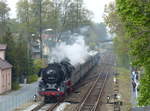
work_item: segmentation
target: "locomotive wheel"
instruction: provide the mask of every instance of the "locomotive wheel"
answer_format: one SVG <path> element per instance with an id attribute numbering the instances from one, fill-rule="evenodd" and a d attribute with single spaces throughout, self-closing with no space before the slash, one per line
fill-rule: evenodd
<path id="1" fill-rule="evenodd" d="M 65 98 L 65 96 L 61 96 L 56 99 L 60 102 L 64 102 L 63 101 Z"/>
<path id="2" fill-rule="evenodd" d="M 48 101 L 48 97 L 46 95 L 44 98 L 44 103 L 47 103 Z"/>

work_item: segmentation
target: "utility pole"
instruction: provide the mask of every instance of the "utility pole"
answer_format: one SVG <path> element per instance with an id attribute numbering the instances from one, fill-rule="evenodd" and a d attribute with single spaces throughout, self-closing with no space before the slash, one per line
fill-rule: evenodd
<path id="1" fill-rule="evenodd" d="M 78 28 L 79 24 L 79 0 L 77 0 L 77 27 L 75 28 Z"/>
<path id="2" fill-rule="evenodd" d="M 31 46 L 30 41 L 31 43 L 31 36 L 29 32 L 29 1 L 27 0 L 26 3 L 27 1 L 26 14 L 27 15 L 26 18 L 27 29 L 28 27 L 27 32 L 27 55 L 28 59 L 27 64 L 27 75 L 26 76 L 30 74 L 31 72 L 30 67 L 31 53 L 31 49 L 30 51 Z"/>
<path id="3" fill-rule="evenodd" d="M 40 38 L 40 58 L 43 59 L 43 47 L 42 34 L 42 0 L 39 0 L 39 14 L 40 12 L 39 17 L 39 25 L 40 25 L 39 30 L 40 36 L 39 34 Z"/>

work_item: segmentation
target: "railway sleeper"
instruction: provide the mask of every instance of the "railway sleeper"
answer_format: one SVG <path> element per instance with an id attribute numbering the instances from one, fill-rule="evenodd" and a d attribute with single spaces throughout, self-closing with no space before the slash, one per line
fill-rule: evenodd
<path id="1" fill-rule="evenodd" d="M 101 89 L 101 85 L 98 85 L 94 88 L 98 89 Z"/>
<path id="2" fill-rule="evenodd" d="M 94 93 L 96 94 L 91 94 L 92 97 L 98 97 L 99 93 Z"/>
<path id="3" fill-rule="evenodd" d="M 96 104 L 86 104 L 83 106 L 94 106 Z"/>
<path id="4" fill-rule="evenodd" d="M 93 109 L 94 105 L 85 105 L 83 106 L 81 111 L 88 111 Z"/>
<path id="5" fill-rule="evenodd" d="M 119 92 L 119 89 L 114 89 L 114 92 Z"/>
<path id="6" fill-rule="evenodd" d="M 81 102 L 77 101 L 63 101 L 71 104 L 79 104 Z"/>

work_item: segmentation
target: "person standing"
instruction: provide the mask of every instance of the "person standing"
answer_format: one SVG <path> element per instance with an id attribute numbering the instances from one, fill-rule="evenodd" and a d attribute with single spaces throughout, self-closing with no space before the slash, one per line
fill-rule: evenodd
<path id="1" fill-rule="evenodd" d="M 135 92 L 136 84 L 134 80 L 132 80 L 133 92 Z"/>

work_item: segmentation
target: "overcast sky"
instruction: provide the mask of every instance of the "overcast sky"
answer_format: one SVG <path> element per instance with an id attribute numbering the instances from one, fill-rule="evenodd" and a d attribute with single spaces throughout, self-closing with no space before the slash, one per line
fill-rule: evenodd
<path id="1" fill-rule="evenodd" d="M 115 1 L 113 0 L 84 0 L 85 4 L 86 7 L 93 12 L 94 16 L 93 14 L 93 21 L 98 22 L 102 22 L 102 18 L 104 10 L 105 3 L 106 4 L 107 4 L 111 1 Z M 10 14 L 11 18 L 15 18 L 16 16 L 16 12 L 15 14 L 16 10 L 16 5 L 17 1 L 20 1 L 18 0 L 7 0 L 7 3 L 8 5 L 11 9 Z"/>

